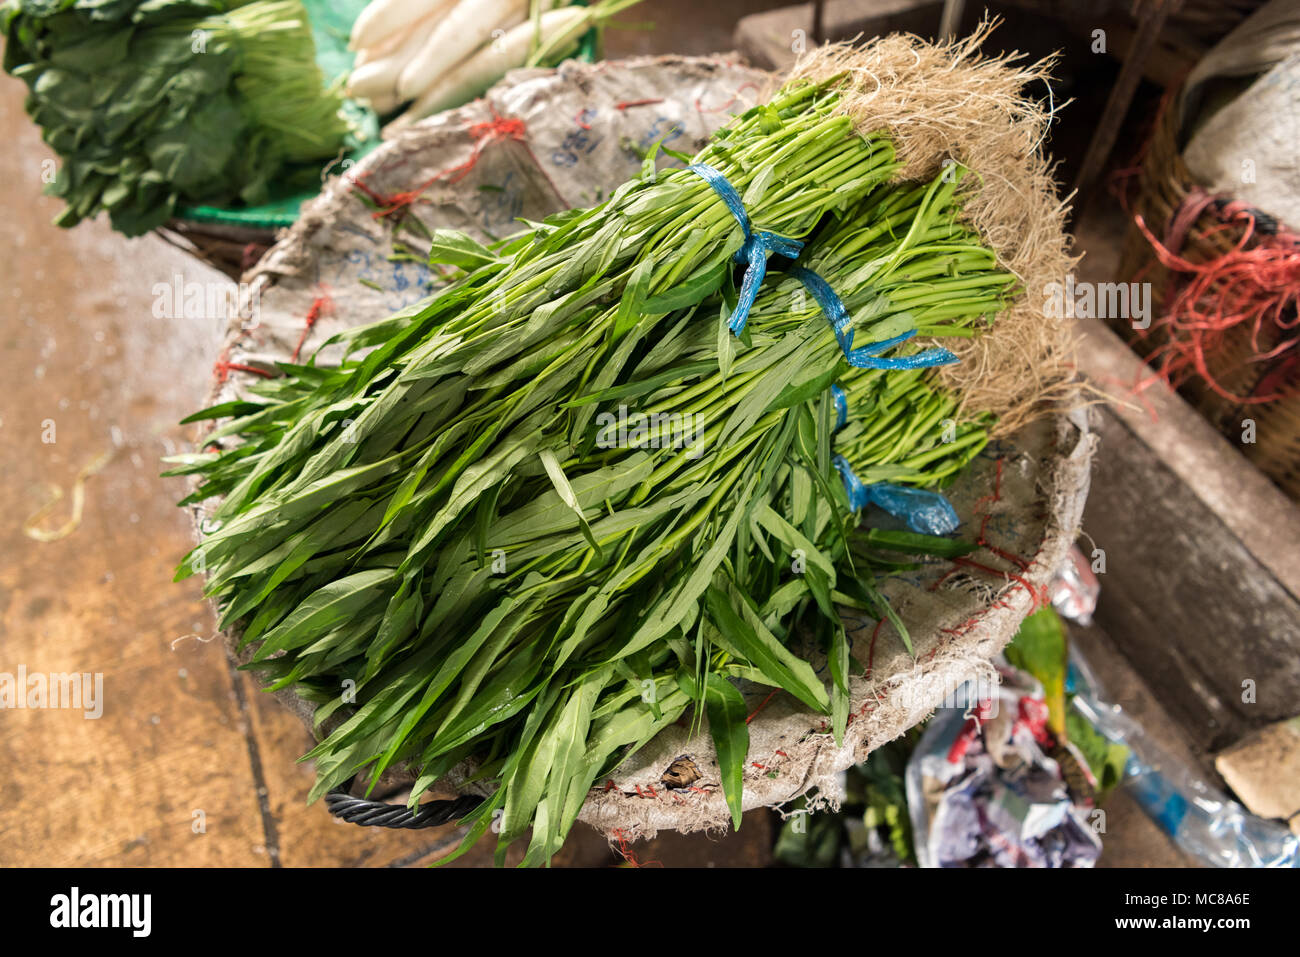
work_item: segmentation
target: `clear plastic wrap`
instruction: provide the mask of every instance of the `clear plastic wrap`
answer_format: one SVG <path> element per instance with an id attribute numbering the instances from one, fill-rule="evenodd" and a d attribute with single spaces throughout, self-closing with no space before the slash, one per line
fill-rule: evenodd
<path id="1" fill-rule="evenodd" d="M 1074 705 L 1106 738 L 1126 744 L 1131 751 L 1122 785 L 1183 850 L 1211 865 L 1221 867 L 1300 867 L 1300 841 L 1283 822 L 1257 817 L 1206 781 L 1186 764 L 1170 755 L 1118 706 L 1104 702 L 1082 656 L 1072 648 L 1070 678 L 1075 693 Z"/>

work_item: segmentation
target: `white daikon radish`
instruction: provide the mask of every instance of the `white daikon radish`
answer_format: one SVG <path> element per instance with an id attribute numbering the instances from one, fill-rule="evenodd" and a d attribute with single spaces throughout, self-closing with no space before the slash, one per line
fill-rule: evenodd
<path id="1" fill-rule="evenodd" d="M 404 98 L 418 98 L 444 75 L 493 39 L 494 31 L 510 29 L 528 18 L 530 5 L 529 0 L 460 0 L 440 22 L 415 58 L 404 68 L 398 83 L 398 94 Z M 543 11 L 550 9 L 555 3 L 544 0 L 541 5 Z"/>
<path id="2" fill-rule="evenodd" d="M 349 49 L 358 50 L 376 45 L 411 24 L 431 14 L 445 13 L 457 0 L 372 0 L 362 11 L 354 23 L 350 36 Z"/>
<path id="3" fill-rule="evenodd" d="M 400 30 L 373 44 L 359 50 L 354 57 L 353 69 L 359 68 L 367 62 L 376 60 L 395 52 L 398 47 L 406 36 L 406 31 Z"/>
<path id="4" fill-rule="evenodd" d="M 402 102 L 392 91 L 387 93 L 366 98 L 370 106 L 380 117 L 390 113 L 398 108 Z"/>
<path id="5" fill-rule="evenodd" d="M 462 104 L 478 97 L 511 70 L 525 65 L 531 52 L 535 29 L 531 20 L 514 27 L 444 74 L 412 105 L 403 118 L 417 119 Z M 591 8 L 574 6 L 548 11 L 539 18 L 540 46 L 560 58 L 577 47 L 581 36 L 589 27 Z"/>
<path id="6" fill-rule="evenodd" d="M 347 90 L 349 96 L 373 98 L 384 95 L 397 95 L 397 81 L 402 71 L 421 49 L 434 28 L 436 17 L 430 15 L 413 24 L 402 42 L 388 55 L 370 60 L 354 68 L 348 79 Z"/>

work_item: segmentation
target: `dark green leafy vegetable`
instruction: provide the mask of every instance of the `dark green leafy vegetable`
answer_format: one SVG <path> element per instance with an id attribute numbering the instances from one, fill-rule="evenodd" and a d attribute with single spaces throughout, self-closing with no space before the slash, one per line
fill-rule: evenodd
<path id="1" fill-rule="evenodd" d="M 845 794 L 838 811 L 809 812 L 807 801 L 796 802 L 793 814 L 784 821 L 774 849 L 775 860 L 787 866 L 809 868 L 827 868 L 845 866 L 916 865 L 914 842 L 906 795 L 905 776 L 907 764 L 921 736 L 922 725 L 873 750 L 865 761 L 849 768 L 845 773 Z M 883 841 L 872 840 L 872 831 L 888 842 L 888 852 L 881 849 Z"/>
<path id="2" fill-rule="evenodd" d="M 166 222 L 179 202 L 258 203 L 268 200 L 271 183 L 317 176 L 318 160 L 337 155 L 348 131 L 339 94 L 324 89 L 309 24 L 300 0 L 151 0 L 147 3 L 93 0 L 10 0 L 0 11 L 0 27 L 5 35 L 4 70 L 28 84 L 27 110 L 63 163 L 47 191 L 68 203 L 55 222 L 69 227 L 106 209 L 116 230 L 134 237 Z"/>

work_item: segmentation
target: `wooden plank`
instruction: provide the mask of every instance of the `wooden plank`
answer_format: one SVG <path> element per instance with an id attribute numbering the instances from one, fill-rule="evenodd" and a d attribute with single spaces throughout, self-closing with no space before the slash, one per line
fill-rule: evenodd
<path id="1" fill-rule="evenodd" d="M 1154 690 L 1120 650 L 1115 641 L 1095 624 L 1087 627 L 1072 623 L 1069 627 L 1069 641 L 1086 662 L 1103 700 L 1120 706 L 1127 715 L 1139 724 L 1150 739 L 1175 759 L 1183 762 L 1203 776 L 1206 781 L 1221 787 L 1207 751 L 1188 738 L 1164 708 Z M 1103 807 L 1105 814 L 1102 855 L 1097 864 L 1101 867 L 1165 866 L 1176 867 L 1204 866 L 1183 851 L 1142 809 L 1122 786 L 1109 795 Z"/>
<path id="2" fill-rule="evenodd" d="M 211 620 L 197 582 L 171 584 L 173 568 L 190 543 L 189 519 L 172 503 L 183 494 L 180 482 L 159 483 L 160 458 L 184 441 L 176 420 L 201 402 L 220 327 L 218 319 L 156 317 L 154 283 L 171 283 L 178 273 L 198 283 L 221 278 L 155 239 L 124 241 L 102 219 L 66 232 L 49 225 L 63 203 L 40 195 L 48 152 L 22 107 L 23 84 L 6 83 L 0 91 L 0 131 L 11 148 L 0 154 L 0 180 L 6 217 L 5 387 L 0 392 L 0 513 L 0 671 L 102 674 L 104 709 L 97 720 L 72 709 L 0 710 L 0 863 L 12 865 L 258 866 L 268 862 L 253 776 L 223 650 L 210 637 Z M 70 521 L 77 473 L 107 452 L 107 464 L 85 482 L 82 518 L 62 540 L 39 543 L 23 533 L 21 525 L 59 489 L 64 496 L 36 525 L 49 531 Z"/>
<path id="3" fill-rule="evenodd" d="M 1249 543 L 1249 550 L 1274 580 L 1294 598 L 1300 597 L 1300 509 L 1178 394 L 1159 381 L 1146 383 L 1152 374 L 1131 349 L 1102 320 L 1078 322 L 1080 371 L 1114 400 L 1107 413 L 1133 433 L 1194 497 L 1210 509 L 1237 540 Z M 1085 270 L 1081 278 L 1092 280 L 1096 272 Z M 1140 392 L 1134 387 L 1146 382 Z"/>
<path id="4" fill-rule="evenodd" d="M 1086 201 L 1090 194 L 1089 190 L 1108 160 L 1143 73 L 1143 66 L 1156 44 L 1167 18 L 1181 7 L 1183 0 L 1140 0 L 1137 32 L 1115 82 L 1075 180 L 1073 188 Z"/>
<path id="5" fill-rule="evenodd" d="M 1185 32 L 1168 22 L 1140 62 L 1143 78 L 1168 90 L 1176 89 L 1201 57 L 1207 52 L 1207 47 Z M 1113 13 L 1103 16 L 1066 16 L 1062 20 L 1086 47 L 1091 48 L 1096 30 L 1104 30 L 1107 53 L 1124 63 L 1131 57 L 1138 39 L 1138 32 L 1131 18 Z"/>
<path id="6" fill-rule="evenodd" d="M 172 556 L 148 555 L 147 543 L 122 536 L 92 544 L 100 518 L 92 513 L 77 536 L 60 543 L 66 578 L 38 582 L 29 570 L 12 569 L 0 582 L 8 604 L 0 618 L 0 672 L 80 672 L 103 675 L 103 715 L 96 719 L 70 709 L 0 711 L 0 860 L 4 865 L 241 866 L 257 864 L 263 839 L 242 736 L 229 694 L 229 680 L 218 648 L 187 641 L 171 652 L 168 639 L 188 632 L 200 607 L 195 588 L 178 587 L 164 600 L 141 600 L 133 585 L 165 578 Z M 146 556 L 132 561 L 105 554 L 115 546 Z M 74 597 L 62 592 L 66 584 L 76 589 Z"/>
<path id="7" fill-rule="evenodd" d="M 1103 320 L 1077 321 L 1079 371 L 1115 401 L 1096 415 L 1100 444 L 1083 528 L 1106 553 L 1107 567 L 1096 617 L 1128 660 L 1142 673 L 1154 695 L 1194 742 L 1204 768 L 1208 752 L 1229 746 L 1260 726 L 1291 716 L 1300 697 L 1300 509 L 1194 409 L 1150 371 Z M 1079 273 L 1081 282 L 1109 281 L 1116 273 L 1119 242 L 1126 221 L 1115 211 L 1096 211 L 1080 223 L 1080 245 L 1088 251 Z M 1246 681 L 1254 681 L 1254 702 L 1247 693 Z"/>
<path id="8" fill-rule="evenodd" d="M 788 69 L 796 59 L 800 46 L 811 48 L 820 35 L 829 40 L 841 40 L 861 34 L 869 37 L 896 31 L 930 35 L 938 26 L 943 4 L 938 0 L 826 0 L 819 33 L 812 3 L 789 6 L 744 17 L 736 25 L 732 41 L 753 65 L 766 69 Z"/>
<path id="9" fill-rule="evenodd" d="M 1103 449 L 1096 461 L 1083 529 L 1107 555 L 1096 621 L 1122 642 L 1124 651 L 1159 692 L 1162 702 L 1191 735 L 1211 750 L 1228 745 L 1260 723 L 1290 716 L 1300 695 L 1300 604 L 1212 509 L 1181 482 L 1176 474 L 1123 420 L 1108 410 L 1097 415 L 1096 429 Z M 1256 699 L 1248 701 L 1246 681 L 1255 683 Z"/>
<path id="10" fill-rule="evenodd" d="M 85 284 L 79 270 L 103 251 L 106 227 L 91 223 L 75 234 L 48 230 L 38 242 L 19 248 L 12 262 L 11 293 L 27 309 L 44 309 L 37 324 L 11 327 L 5 366 L 15 371 L 0 399 L 6 481 L 0 484 L 0 509 L 7 516 L 0 537 L 0 673 L 82 673 L 102 676 L 103 712 L 97 719 L 66 709 L 0 710 L 0 862 L 11 865 L 253 865 L 266 862 L 255 850 L 263 843 L 252 777 L 220 645 L 183 637 L 212 634 L 197 583 L 169 583 L 189 536 L 185 516 L 171 504 L 180 492 L 173 482 L 159 495 L 158 459 L 180 435 L 170 403 L 187 385 L 175 375 L 140 392 L 122 389 L 122 374 L 137 362 L 144 382 L 181 347 L 162 347 L 118 323 L 150 315 L 151 285 L 142 279 L 126 280 L 127 268 L 180 268 L 179 257 L 154 258 L 154 243 L 110 257 L 100 284 Z M 23 534 L 21 526 L 59 487 L 65 496 L 38 526 L 56 529 L 71 518 L 72 487 L 82 466 L 111 450 L 112 458 L 85 485 L 81 520 L 61 541 L 37 542 Z M 0 178 L 20 183 L 25 173 L 5 156 Z M 23 214 L 43 222 L 52 211 L 43 206 Z M 54 442 L 42 441 L 48 419 Z"/>

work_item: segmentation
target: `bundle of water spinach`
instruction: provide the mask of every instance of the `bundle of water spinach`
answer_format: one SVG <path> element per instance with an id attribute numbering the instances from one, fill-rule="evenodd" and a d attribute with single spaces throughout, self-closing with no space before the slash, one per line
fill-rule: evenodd
<path id="1" fill-rule="evenodd" d="M 224 420 L 174 472 L 201 479 L 189 502 L 220 498 L 177 578 L 197 571 L 272 688 L 290 687 L 317 705 L 316 797 L 364 772 L 373 779 L 397 763 L 417 773 L 411 803 L 455 768 L 492 791 L 468 817 L 462 853 L 496 821 L 499 853 L 531 831 L 525 864 L 547 863 L 573 824 L 592 784 L 684 714 L 709 724 L 732 817 L 739 824 L 742 771 L 748 740 L 739 678 L 784 689 L 843 731 L 848 713 L 849 651 L 837 604 L 894 617 L 873 579 L 918 554 L 960 554 L 963 545 L 930 535 L 858 529 L 858 491 L 884 481 L 921 488 L 949 480 L 984 444 L 988 422 L 938 386 L 918 337 L 975 335 L 1013 292 L 1013 279 L 958 218 L 957 175 L 921 184 L 892 182 L 898 166 L 887 138 L 860 136 L 836 109 L 838 80 L 790 86 L 718 132 L 689 169 L 645 170 L 598 208 L 560 213 L 488 248 L 461 234 L 437 233 L 432 256 L 462 274 L 418 307 L 334 337 L 346 357 L 334 365 L 281 365 L 282 376 L 249 387 L 249 395 L 189 418 Z M 829 689 L 791 648 L 796 630 L 827 644 L 833 677 Z"/>

